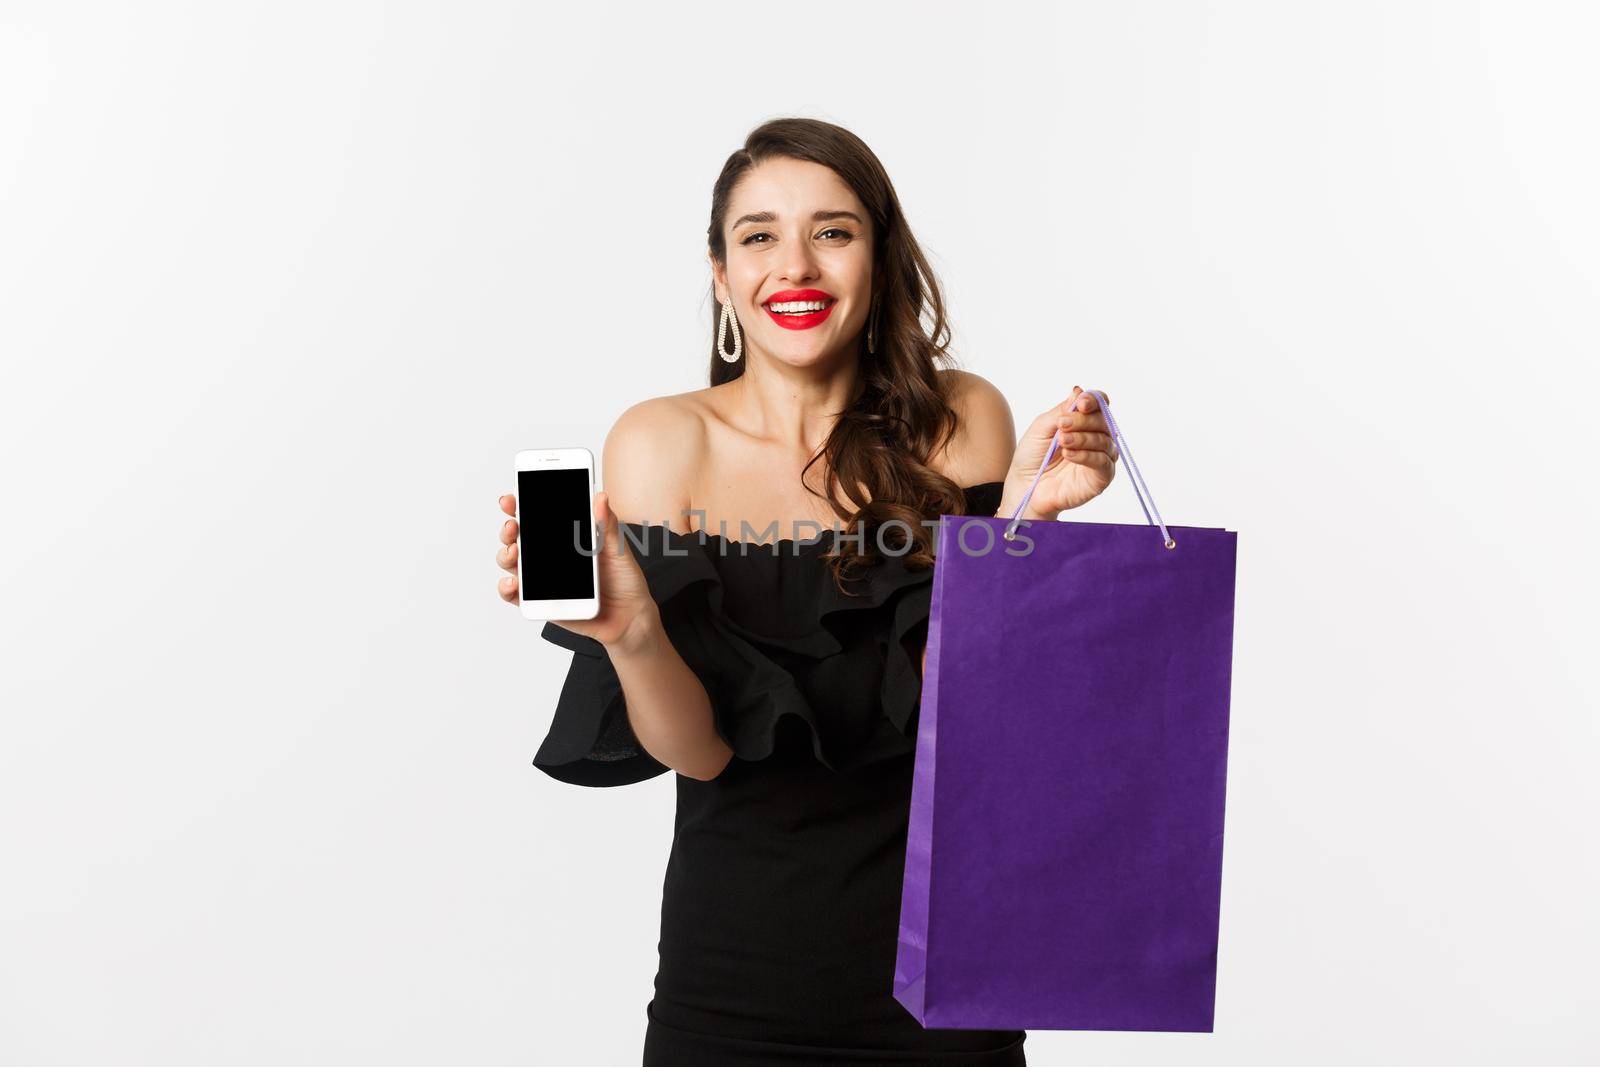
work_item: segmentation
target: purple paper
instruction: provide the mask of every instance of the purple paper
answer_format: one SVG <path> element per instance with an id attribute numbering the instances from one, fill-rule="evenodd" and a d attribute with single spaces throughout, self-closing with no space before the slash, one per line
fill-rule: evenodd
<path id="1" fill-rule="evenodd" d="M 1006 542 L 1004 518 L 941 516 L 913 785 L 894 995 L 927 1028 L 1209 1031 L 1213 1028 L 1233 627 L 1236 533 L 1224 529 L 1080 522 L 1024 522 L 1017 541 Z"/>

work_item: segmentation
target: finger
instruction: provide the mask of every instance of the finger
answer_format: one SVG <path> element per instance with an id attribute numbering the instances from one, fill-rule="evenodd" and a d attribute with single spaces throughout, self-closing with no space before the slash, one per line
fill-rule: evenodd
<path id="1" fill-rule="evenodd" d="M 1067 401 L 1062 404 L 1043 412 L 1033 419 L 1029 426 L 1025 436 L 1030 438 L 1047 439 L 1059 425 L 1059 419 L 1067 413 Z"/>
<path id="2" fill-rule="evenodd" d="M 500 539 L 503 544 L 510 544 L 516 540 L 517 536 L 517 522 L 513 519 L 509 519 L 501 526 Z"/>
<path id="3" fill-rule="evenodd" d="M 1114 471 L 1115 463 L 1105 452 L 1082 449 L 1068 449 L 1060 453 L 1064 458 L 1063 462 L 1091 467 L 1104 472 Z"/>
<path id="4" fill-rule="evenodd" d="M 1070 451 L 1109 453 L 1113 444 L 1112 438 L 1107 434 L 1077 431 L 1079 432 L 1062 432 L 1062 447 Z"/>
<path id="5" fill-rule="evenodd" d="M 498 590 L 503 600 L 515 603 L 518 599 L 518 582 L 515 576 L 499 578 L 498 585 Z"/>
<path id="6" fill-rule="evenodd" d="M 499 499 L 499 504 L 502 511 L 514 517 L 516 514 L 516 503 L 514 494 L 504 494 Z"/>
<path id="7" fill-rule="evenodd" d="M 1074 385 L 1072 394 L 1065 400 L 1043 413 L 1037 421 L 1043 421 L 1048 422 L 1069 414 L 1074 410 L 1074 405 L 1081 395 L 1081 389 Z"/>
<path id="8" fill-rule="evenodd" d="M 1072 402 L 1070 399 L 1038 415 L 1030 424 L 1024 438 L 1047 441 L 1061 428 L 1061 419 L 1070 416 L 1070 406 Z"/>
<path id="9" fill-rule="evenodd" d="M 1060 427 L 1070 431 L 1077 431 L 1109 433 L 1109 427 L 1104 415 L 1100 413 L 1089 413 L 1077 412 L 1061 416 L 1057 422 Z"/>
<path id="10" fill-rule="evenodd" d="M 608 553 L 621 553 L 627 551 L 622 549 L 618 519 L 609 505 L 609 498 L 605 491 L 599 491 L 594 494 L 593 505 L 595 520 L 601 531 L 601 537 Z"/>
<path id="11" fill-rule="evenodd" d="M 496 556 L 498 565 L 503 569 L 515 574 L 517 569 L 517 559 L 519 548 L 518 544 L 514 542 L 499 549 Z"/>
<path id="12" fill-rule="evenodd" d="M 1075 409 L 1084 412 L 1093 412 L 1102 410 L 1102 406 L 1094 393 L 1084 391 L 1077 399 Z M 1107 404 L 1111 403 L 1109 395 L 1102 390 Z"/>
<path id="13" fill-rule="evenodd" d="M 1075 394 L 1076 398 L 1068 413 L 1059 420 L 1058 427 L 1069 431 L 1110 434 L 1110 428 L 1098 398 L 1092 393 L 1085 391 Z M 1114 460 L 1120 454 L 1113 441 L 1106 450 Z M 1109 394 L 1105 394 L 1106 404 L 1110 403 Z"/>

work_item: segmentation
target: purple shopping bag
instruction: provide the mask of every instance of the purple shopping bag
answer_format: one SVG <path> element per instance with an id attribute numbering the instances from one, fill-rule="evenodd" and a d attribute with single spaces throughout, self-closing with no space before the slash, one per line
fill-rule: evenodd
<path id="1" fill-rule="evenodd" d="M 940 516 L 893 994 L 926 1028 L 1211 1031 L 1213 1027 L 1232 646 L 1236 534 L 1221 528 L 1166 527 L 1150 499 L 1146 525 Z M 1143 506 L 1149 494 L 1102 394 L 1096 394 Z"/>

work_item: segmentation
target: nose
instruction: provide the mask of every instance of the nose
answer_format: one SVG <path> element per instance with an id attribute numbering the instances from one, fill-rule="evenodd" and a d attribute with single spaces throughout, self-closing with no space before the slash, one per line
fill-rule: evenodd
<path id="1" fill-rule="evenodd" d="M 814 281 L 819 273 L 814 252 L 809 243 L 803 237 L 798 240 L 792 240 L 787 243 L 782 273 L 783 279 L 798 288 L 803 283 Z"/>

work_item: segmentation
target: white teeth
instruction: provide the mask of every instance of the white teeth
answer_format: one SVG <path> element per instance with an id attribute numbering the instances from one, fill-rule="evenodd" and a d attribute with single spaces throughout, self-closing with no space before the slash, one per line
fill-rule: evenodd
<path id="1" fill-rule="evenodd" d="M 828 305 L 828 301 L 799 301 L 772 303 L 767 305 L 771 311 L 779 313 L 802 313 L 822 310 Z"/>

